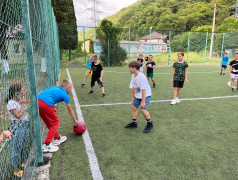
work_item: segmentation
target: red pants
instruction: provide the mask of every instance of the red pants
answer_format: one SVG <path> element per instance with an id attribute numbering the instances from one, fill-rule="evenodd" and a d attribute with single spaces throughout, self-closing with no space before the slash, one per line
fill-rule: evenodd
<path id="1" fill-rule="evenodd" d="M 57 115 L 55 107 L 50 106 L 43 101 L 42 100 L 38 100 L 39 110 L 40 117 L 41 117 L 49 131 L 48 132 L 47 136 L 45 140 L 45 143 L 48 144 L 52 142 L 55 137 L 55 139 L 59 138 L 59 134 L 57 130 L 60 123 L 60 121 Z"/>

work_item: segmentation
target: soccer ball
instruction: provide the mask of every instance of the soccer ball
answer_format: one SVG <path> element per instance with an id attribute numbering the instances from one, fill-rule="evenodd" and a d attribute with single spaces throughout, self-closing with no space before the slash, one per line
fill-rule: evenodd
<path id="1" fill-rule="evenodd" d="M 80 121 L 79 122 L 74 124 L 73 129 L 76 134 L 83 134 L 86 130 L 86 124 L 84 122 Z"/>

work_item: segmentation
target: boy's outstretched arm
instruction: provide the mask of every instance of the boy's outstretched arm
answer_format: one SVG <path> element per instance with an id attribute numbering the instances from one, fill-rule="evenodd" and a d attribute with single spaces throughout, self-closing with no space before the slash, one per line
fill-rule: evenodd
<path id="1" fill-rule="evenodd" d="M 231 67 L 230 65 L 229 72 L 229 76 L 231 76 L 232 65 Z"/>
<path id="2" fill-rule="evenodd" d="M 66 104 L 66 105 L 68 109 L 68 111 L 74 122 L 74 123 L 78 123 L 78 122 L 76 118 L 73 110 L 70 104 Z"/>
<path id="3" fill-rule="evenodd" d="M 103 74 L 103 70 L 102 69 L 101 74 L 100 80 L 102 81 Z"/>
<path id="4" fill-rule="evenodd" d="M 132 89 L 132 95 L 131 104 L 133 105 L 135 93 L 134 89 Z"/>
<path id="5" fill-rule="evenodd" d="M 187 67 L 186 69 L 185 67 L 185 80 L 186 84 L 188 81 L 187 77 L 188 71 Z"/>
<path id="6" fill-rule="evenodd" d="M 141 109 L 145 109 L 145 99 L 146 93 L 146 89 L 142 89 L 142 96 L 141 105 Z"/>

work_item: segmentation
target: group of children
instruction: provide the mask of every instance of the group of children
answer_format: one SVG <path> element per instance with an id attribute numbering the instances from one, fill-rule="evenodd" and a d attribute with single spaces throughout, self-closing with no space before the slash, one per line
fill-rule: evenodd
<path id="1" fill-rule="evenodd" d="M 235 80 L 238 79 L 238 52 L 236 53 L 235 54 L 235 59 L 233 60 L 229 63 L 229 58 L 227 55 L 227 54 L 225 51 L 223 58 L 222 57 L 221 70 L 220 75 L 225 75 L 226 73 L 226 71 L 228 64 L 230 65 L 229 72 L 229 76 L 231 79 L 231 91 L 233 92 L 235 91 L 234 84 Z M 236 90 L 238 93 L 238 82 L 237 80 L 237 85 Z"/>
<path id="2" fill-rule="evenodd" d="M 21 177 L 23 172 L 21 167 L 24 166 L 24 161 L 26 158 L 26 153 L 23 149 L 23 143 L 26 142 L 29 135 L 29 116 L 25 98 L 24 97 L 24 90 L 22 86 L 18 84 L 15 84 L 9 87 L 9 94 L 6 100 L 8 113 L 11 119 L 11 123 L 9 131 L 4 131 L 0 136 L 0 143 L 5 138 L 9 138 L 11 141 L 11 135 L 14 134 L 12 145 L 12 151 L 11 158 L 12 164 L 15 168 L 15 175 Z M 58 132 L 58 128 L 60 121 L 56 112 L 55 105 L 56 104 L 64 101 L 69 113 L 72 118 L 74 123 L 78 123 L 73 110 L 70 104 L 69 94 L 71 93 L 73 86 L 72 82 L 66 79 L 61 82 L 61 87 L 56 87 L 58 86 L 48 88 L 38 94 L 38 98 L 39 114 L 49 131 L 42 147 L 43 152 L 55 152 L 59 149 L 59 145 L 67 140 L 67 136 L 61 136 Z M 146 120 L 147 124 L 144 130 L 145 133 L 149 133 L 153 128 L 153 124 L 149 112 L 146 110 L 151 100 L 152 92 L 148 81 L 150 77 L 153 83 L 153 88 L 155 88 L 155 82 L 153 78 L 153 72 L 155 65 L 152 54 L 149 56 L 145 71 L 143 71 L 143 62 L 140 55 L 136 62 L 135 60 L 129 64 L 129 70 L 132 75 L 129 87 L 132 91 L 131 101 L 132 107 L 132 122 L 126 125 L 125 128 L 129 129 L 138 127 L 137 125 L 138 107 L 139 107 Z M 180 102 L 178 96 L 185 82 L 188 83 L 188 70 L 187 72 L 188 64 L 183 60 L 184 56 L 184 52 L 178 52 L 178 61 L 173 64 L 173 69 L 171 82 L 173 83 L 174 91 L 173 99 L 170 105 L 174 105 Z M 102 81 L 103 73 L 103 66 L 99 63 L 97 55 L 92 55 L 88 62 L 86 75 L 82 86 L 84 88 L 88 75 L 91 75 L 91 89 L 89 94 L 92 94 L 95 83 L 97 81 L 102 91 L 102 97 L 106 96 L 105 95 Z M 234 80 L 238 78 L 238 52 L 235 55 L 235 60 L 231 61 L 230 64 L 229 75 L 232 79 L 231 86 L 233 92 L 234 90 Z M 227 58 L 225 53 L 222 63 L 222 68 L 221 75 L 224 68 L 226 70 L 229 59 Z M 238 90 L 238 82 L 237 84 L 237 92 Z"/>
<path id="3" fill-rule="evenodd" d="M 86 85 L 86 81 L 88 76 L 91 75 L 91 89 L 89 93 L 90 94 L 92 94 L 94 92 L 93 90 L 95 83 L 96 82 L 97 82 L 101 89 L 102 93 L 102 97 L 105 97 L 106 94 L 105 94 L 102 80 L 103 76 L 103 67 L 100 62 L 99 63 L 98 56 L 96 54 L 92 54 L 94 55 L 91 55 L 90 59 L 88 59 L 86 66 L 86 73 L 83 84 L 82 83 L 81 87 L 85 87 Z"/>

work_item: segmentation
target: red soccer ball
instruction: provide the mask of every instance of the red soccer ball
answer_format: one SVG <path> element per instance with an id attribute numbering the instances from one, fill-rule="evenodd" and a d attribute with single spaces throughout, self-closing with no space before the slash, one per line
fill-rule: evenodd
<path id="1" fill-rule="evenodd" d="M 74 124 L 73 129 L 76 134 L 83 134 L 86 130 L 86 124 L 84 122 L 80 121 L 79 122 Z"/>

